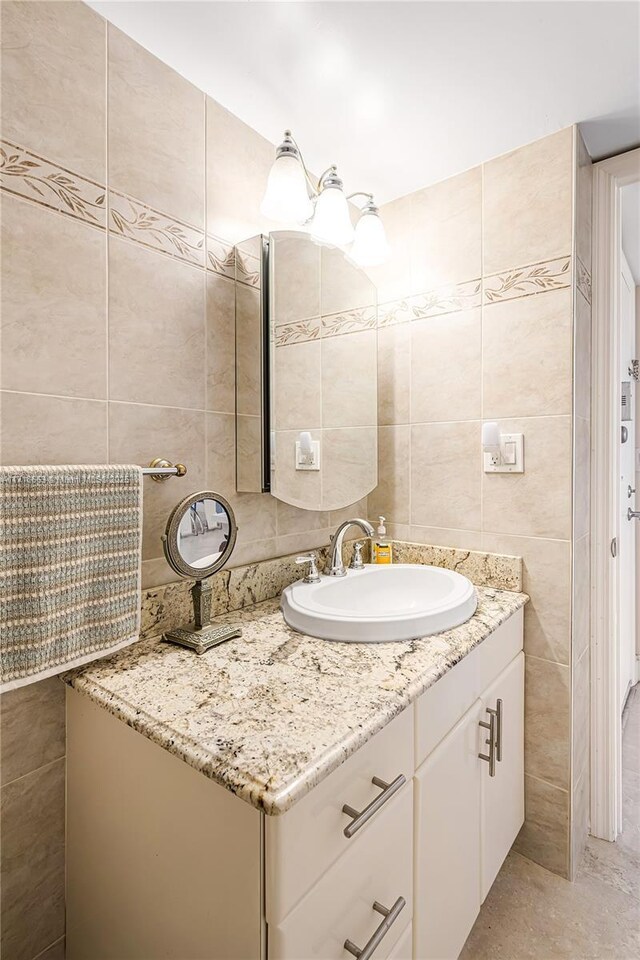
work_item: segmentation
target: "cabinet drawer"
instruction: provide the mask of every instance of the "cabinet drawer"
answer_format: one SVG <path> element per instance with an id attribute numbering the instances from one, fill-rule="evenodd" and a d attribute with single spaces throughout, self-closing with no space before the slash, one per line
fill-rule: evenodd
<path id="1" fill-rule="evenodd" d="M 361 950 L 384 921 L 383 916 L 372 907 L 375 901 L 389 910 L 401 896 L 407 902 L 375 950 L 376 960 L 389 957 L 412 918 L 413 821 L 413 785 L 408 782 L 381 811 L 375 822 L 343 856 L 339 858 L 282 923 L 268 927 L 268 960 L 343 960 L 350 955 L 344 949 L 345 940 L 350 940 Z"/>
<path id="2" fill-rule="evenodd" d="M 409 784 L 414 773 L 413 764 L 413 707 L 409 707 L 385 727 L 343 764 L 286 813 L 278 817 L 267 817 L 265 825 L 266 886 L 266 916 L 269 923 L 280 923 L 302 897 L 340 856 L 366 839 L 388 806 L 397 798 L 397 793 L 383 804 L 350 839 L 343 832 L 353 819 L 342 811 L 345 804 L 361 812 L 384 791 L 371 782 L 374 777 L 389 784 L 403 774 Z"/>
<path id="3" fill-rule="evenodd" d="M 415 764 L 417 768 L 500 673 L 517 655 L 523 649 L 523 610 L 520 609 L 502 624 L 469 654 L 423 694 L 415 704 L 416 732 L 415 736 L 416 748 Z"/>

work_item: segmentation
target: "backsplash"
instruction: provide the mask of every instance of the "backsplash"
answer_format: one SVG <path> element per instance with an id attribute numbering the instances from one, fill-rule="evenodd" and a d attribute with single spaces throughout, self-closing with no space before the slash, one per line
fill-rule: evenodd
<path id="1" fill-rule="evenodd" d="M 279 596 L 284 588 L 302 577 L 294 554 L 224 570 L 212 575 L 213 595 L 212 609 L 215 616 L 230 612 Z M 456 571 L 468 577 L 476 585 L 517 592 L 522 590 L 522 563 L 521 558 L 394 541 L 393 548 L 394 562 L 427 564 Z M 141 637 L 147 638 L 193 621 L 193 610 L 191 591 L 193 581 L 181 580 L 143 591 Z M 321 571 L 326 566 L 330 548 L 327 544 L 316 551 Z M 343 553 L 345 564 L 350 562 L 353 552 L 353 542 L 344 542 Z"/>

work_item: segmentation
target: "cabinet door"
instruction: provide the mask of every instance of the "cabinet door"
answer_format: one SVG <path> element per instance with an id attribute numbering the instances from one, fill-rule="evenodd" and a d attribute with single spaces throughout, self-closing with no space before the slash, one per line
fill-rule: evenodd
<path id="1" fill-rule="evenodd" d="M 416 960 L 456 960 L 480 909 L 480 787 L 482 762 L 478 758 L 480 736 L 478 724 L 484 708 L 479 699 L 424 762 L 416 774 L 415 821 L 416 853 L 414 929 Z"/>
<path id="2" fill-rule="evenodd" d="M 484 720 L 489 720 L 488 708 L 497 709 L 497 700 L 501 701 L 501 717 L 500 728 L 497 732 L 501 739 L 501 747 L 495 767 L 495 777 L 489 776 L 489 764 L 481 762 L 481 870 L 482 902 L 486 896 L 524 821 L 524 654 L 520 653 L 485 692 L 482 697 Z"/>

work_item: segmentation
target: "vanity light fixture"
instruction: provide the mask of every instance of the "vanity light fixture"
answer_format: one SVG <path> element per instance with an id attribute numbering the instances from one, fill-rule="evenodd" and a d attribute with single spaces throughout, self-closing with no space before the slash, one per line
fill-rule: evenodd
<path id="1" fill-rule="evenodd" d="M 276 148 L 276 157 L 270 172 L 261 208 L 263 215 L 271 219 L 287 223 L 295 222 L 307 225 L 312 238 L 340 247 L 352 246 L 348 253 L 359 266 L 373 266 L 384 262 L 390 252 L 382 222 L 372 194 L 361 192 L 345 195 L 343 182 L 339 176 L 335 164 L 326 169 L 315 185 L 309 173 L 300 150 L 288 129 L 281 144 Z M 366 198 L 354 230 L 348 201 L 356 197 Z"/>

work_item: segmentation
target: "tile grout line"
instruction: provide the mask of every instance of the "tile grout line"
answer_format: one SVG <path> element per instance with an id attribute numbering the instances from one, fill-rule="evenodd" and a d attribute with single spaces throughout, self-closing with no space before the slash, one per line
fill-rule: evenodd
<path id="1" fill-rule="evenodd" d="M 64 943 L 66 934 L 64 934 L 58 938 L 54 941 L 49 944 L 31 960 L 40 960 L 51 948 Z"/>
<path id="2" fill-rule="evenodd" d="M 4 788 L 23 780 L 28 777 L 41 772 L 53 766 L 61 761 L 66 761 L 66 751 L 64 753 L 54 759 L 35 768 L 8 781 L 4 782 L 0 785 L 0 790 L 3 790 Z"/>

